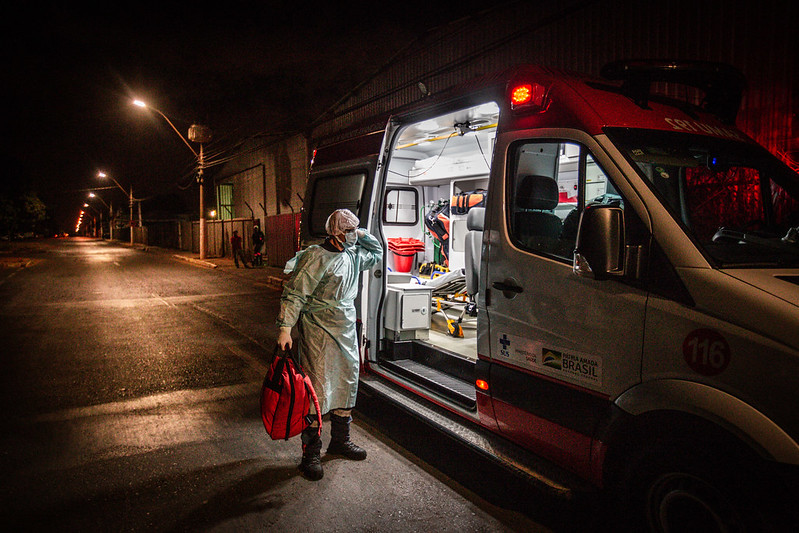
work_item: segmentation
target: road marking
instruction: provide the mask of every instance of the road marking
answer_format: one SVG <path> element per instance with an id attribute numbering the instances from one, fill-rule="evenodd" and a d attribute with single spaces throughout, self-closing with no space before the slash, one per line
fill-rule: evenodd
<path id="1" fill-rule="evenodd" d="M 4 278 L 1 280 L 0 281 L 0 285 L 1 285 L 7 281 L 9 279 L 14 276 L 17 272 L 17 269 L 9 274 Z"/>
<path id="2" fill-rule="evenodd" d="M 228 346 L 228 348 L 233 354 L 242 359 L 260 375 L 265 376 L 269 367 L 265 362 L 260 360 L 256 357 L 246 352 L 237 346 Z"/>
<path id="3" fill-rule="evenodd" d="M 244 296 L 255 296 L 262 295 L 262 292 L 249 292 L 213 293 L 209 293 L 193 295 L 169 296 L 164 297 L 155 295 L 155 298 L 151 297 L 129 298 L 94 300 L 68 301 L 62 302 L 49 302 L 41 304 L 52 307 L 62 307 L 66 308 L 77 307 L 97 306 L 108 307 L 133 307 L 148 303 L 155 304 L 160 304 L 166 302 L 177 304 L 184 303 L 191 303 L 192 301 L 219 298 L 224 298 Z"/>
<path id="4" fill-rule="evenodd" d="M 255 382 L 202 389 L 188 389 L 152 395 L 134 399 L 83 407 L 70 408 L 40 415 L 34 418 L 34 422 L 60 422 L 99 416 L 130 414 L 134 411 L 143 411 L 176 406 L 215 402 L 235 397 L 245 396 L 256 393 L 260 390 L 260 383 Z"/>
<path id="5" fill-rule="evenodd" d="M 152 296 L 156 299 L 160 301 L 165 305 L 168 307 L 176 307 L 175 305 L 171 303 L 166 300 L 161 296 L 157 294 L 153 293 Z"/>
<path id="6" fill-rule="evenodd" d="M 230 321 L 222 315 L 202 306 L 189 301 L 189 305 L 197 310 L 202 312 L 218 320 L 240 335 L 244 337 L 267 352 L 271 351 L 258 340 L 238 328 Z"/>

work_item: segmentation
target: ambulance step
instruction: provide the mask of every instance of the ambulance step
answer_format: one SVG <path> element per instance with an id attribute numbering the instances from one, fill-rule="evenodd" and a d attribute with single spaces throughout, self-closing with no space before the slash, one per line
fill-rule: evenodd
<path id="1" fill-rule="evenodd" d="M 362 373 L 360 377 L 360 394 L 381 397 L 417 418 L 476 450 L 491 460 L 524 479 L 532 486 L 562 500 L 574 501 L 586 495 L 595 493 L 597 489 L 573 474 L 513 443 L 504 438 L 423 399 L 375 375 Z"/>
<path id="2" fill-rule="evenodd" d="M 381 365 L 422 386 L 442 395 L 451 401 L 468 409 L 474 409 L 476 402 L 474 384 L 459 379 L 439 370 L 410 359 L 392 361 L 384 361 Z"/>

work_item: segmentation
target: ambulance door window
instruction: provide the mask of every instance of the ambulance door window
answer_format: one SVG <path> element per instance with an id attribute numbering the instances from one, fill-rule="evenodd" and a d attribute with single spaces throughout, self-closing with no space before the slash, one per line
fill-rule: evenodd
<path id="1" fill-rule="evenodd" d="M 556 141 L 520 142 L 512 148 L 513 154 L 509 187 L 508 224 L 513 242 L 521 248 L 568 262 L 572 260 L 580 214 L 587 203 L 600 202 L 613 202 L 620 199 L 607 176 L 586 148 L 576 143 Z"/>
<path id="2" fill-rule="evenodd" d="M 311 192 L 311 206 L 309 215 L 309 234 L 318 237 L 326 235 L 325 224 L 330 214 L 336 209 L 345 208 L 358 215 L 361 203 L 361 199 L 366 181 L 366 174 L 363 173 L 317 177 L 314 181 Z"/>

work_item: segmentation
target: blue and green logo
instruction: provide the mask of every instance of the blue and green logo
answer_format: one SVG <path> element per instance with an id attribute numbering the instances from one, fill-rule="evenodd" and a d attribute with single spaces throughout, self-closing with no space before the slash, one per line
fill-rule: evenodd
<path id="1" fill-rule="evenodd" d="M 542 356 L 542 365 L 559 370 L 563 369 L 562 368 L 562 354 L 556 351 L 544 349 Z"/>

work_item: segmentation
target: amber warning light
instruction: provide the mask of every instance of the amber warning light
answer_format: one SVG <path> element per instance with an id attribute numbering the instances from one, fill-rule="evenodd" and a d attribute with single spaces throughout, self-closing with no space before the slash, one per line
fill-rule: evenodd
<path id="1" fill-rule="evenodd" d="M 487 381 L 481 379 L 477 379 L 475 383 L 477 388 L 484 391 L 487 391 L 489 387 Z"/>
<path id="2" fill-rule="evenodd" d="M 546 93 L 546 87 L 537 83 L 524 83 L 513 86 L 510 92 L 510 101 L 512 109 L 529 108 L 540 110 L 544 108 L 545 97 Z"/>

